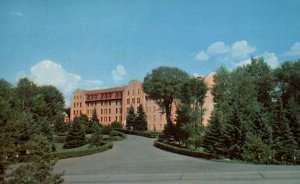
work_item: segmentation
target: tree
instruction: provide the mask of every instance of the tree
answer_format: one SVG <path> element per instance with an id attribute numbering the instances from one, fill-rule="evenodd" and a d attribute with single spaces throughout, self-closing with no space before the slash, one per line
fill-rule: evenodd
<path id="1" fill-rule="evenodd" d="M 245 144 L 242 150 L 243 150 L 242 154 L 241 155 L 243 160 L 256 163 L 268 163 L 270 160 L 270 158 L 273 158 L 273 151 L 272 151 L 270 146 L 264 143 L 260 137 L 252 133 L 248 133 L 246 136 Z"/>
<path id="2" fill-rule="evenodd" d="M 99 123 L 99 120 L 97 114 L 96 108 L 94 108 L 92 114 L 91 122 L 95 122 Z"/>
<path id="3" fill-rule="evenodd" d="M 51 155 L 51 144 L 45 136 L 41 135 L 34 135 L 26 144 L 26 148 L 31 152 L 28 158 L 28 162 L 18 167 L 15 172 L 10 175 L 5 183 L 12 184 L 16 183 L 33 184 L 43 183 L 48 184 L 58 184 L 63 182 L 63 179 L 60 177 L 63 175 L 62 173 L 58 174 L 52 174 L 53 168 L 56 162 L 53 159 Z"/>
<path id="4" fill-rule="evenodd" d="M 171 127 L 172 122 L 171 115 L 172 109 L 172 105 L 174 101 L 175 98 L 176 100 L 179 96 L 180 87 L 183 82 L 189 79 L 189 77 L 187 73 L 175 67 L 169 67 L 161 66 L 153 70 L 145 76 L 143 84 L 143 88 L 144 92 L 148 94 L 150 99 L 154 100 L 158 105 L 164 113 L 166 113 L 167 126 Z"/>
<path id="5" fill-rule="evenodd" d="M 223 140 L 223 128 L 222 123 L 220 119 L 221 115 L 216 108 L 213 112 L 212 116 L 210 119 L 208 126 L 205 131 L 205 135 L 204 136 L 202 145 L 206 150 L 206 151 L 217 154 L 223 154 L 223 147 L 224 149 Z"/>
<path id="6" fill-rule="evenodd" d="M 275 157 L 278 161 L 283 159 L 287 161 L 291 161 L 293 159 L 295 152 L 296 147 L 296 143 L 295 141 L 292 133 L 287 120 L 285 116 L 285 111 L 284 113 L 283 105 L 281 101 L 280 101 L 276 104 L 274 113 L 273 132 L 273 147 L 275 151 Z"/>
<path id="7" fill-rule="evenodd" d="M 85 132 L 80 122 L 80 118 L 75 118 L 72 124 L 65 141 L 63 148 L 70 149 L 68 148 L 73 148 L 82 146 L 86 144 L 85 139 Z"/>
<path id="8" fill-rule="evenodd" d="M 147 118 L 142 105 L 141 103 L 138 107 L 136 116 L 134 126 L 135 124 L 134 129 L 134 130 L 143 131 L 147 130 Z"/>
<path id="9" fill-rule="evenodd" d="M 191 105 L 182 103 L 182 105 L 181 103 L 178 109 L 177 107 L 176 114 L 177 114 L 176 118 L 175 133 L 175 137 L 174 135 L 175 140 L 179 142 L 179 144 L 185 144 L 187 141 L 190 135 L 189 136 L 189 132 L 184 129 L 184 125 L 185 125 L 192 122 L 192 118 L 190 112 L 191 114 L 192 108 L 191 110 Z"/>
<path id="10" fill-rule="evenodd" d="M 133 106 L 131 105 L 127 114 L 126 119 L 126 129 L 130 130 L 134 128 L 133 127 L 135 126 L 135 121 L 136 117 Z"/>
<path id="11" fill-rule="evenodd" d="M 92 121 L 94 132 L 90 140 L 90 144 L 97 146 L 103 145 L 102 144 L 102 139 L 101 130 L 98 123 L 95 120 L 93 123 Z"/>

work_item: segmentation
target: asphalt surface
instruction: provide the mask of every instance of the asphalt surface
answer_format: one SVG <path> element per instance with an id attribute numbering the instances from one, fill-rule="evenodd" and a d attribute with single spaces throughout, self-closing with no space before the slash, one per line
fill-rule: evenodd
<path id="1" fill-rule="evenodd" d="M 153 147 L 153 139 L 128 135 L 128 139 L 120 142 L 115 142 L 112 150 L 100 153 L 82 157 L 59 160 L 55 167 L 55 172 L 65 172 L 64 176 L 65 184 L 73 183 L 77 184 L 86 183 L 109 183 L 136 184 L 145 183 L 149 184 L 156 183 L 171 184 L 169 183 L 182 184 L 196 183 L 205 184 L 295 184 L 300 184 L 300 166 L 286 166 L 239 164 L 224 163 L 180 155 L 164 151 L 157 148 Z"/>

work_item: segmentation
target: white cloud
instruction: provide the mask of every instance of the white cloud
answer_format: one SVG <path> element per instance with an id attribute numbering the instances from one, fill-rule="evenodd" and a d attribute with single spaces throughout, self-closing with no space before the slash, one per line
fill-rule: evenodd
<path id="1" fill-rule="evenodd" d="M 28 77 L 32 80 L 39 85 L 52 85 L 58 88 L 64 95 L 66 99 L 66 105 L 69 105 L 69 100 L 73 91 L 78 88 L 91 89 L 99 88 L 103 83 L 101 80 L 83 80 L 79 75 L 67 72 L 61 65 L 52 61 L 48 60 L 44 60 L 31 67 L 29 76 Z M 20 77 L 21 76 L 25 77 L 24 72 L 23 73 L 22 71 L 18 77 L 19 79 Z"/>
<path id="2" fill-rule="evenodd" d="M 243 40 L 242 41 L 238 41 L 233 44 L 231 49 L 231 53 L 233 58 L 244 58 L 249 56 L 249 54 L 253 53 L 256 49 L 256 47 L 251 47 L 253 46 L 248 45 L 247 41 Z"/>
<path id="3" fill-rule="evenodd" d="M 299 42 L 295 42 L 292 46 L 289 51 L 285 52 L 285 55 L 292 56 L 299 56 L 300 54 L 300 43 Z"/>
<path id="4" fill-rule="evenodd" d="M 114 82 L 119 82 L 123 80 L 123 78 L 126 74 L 127 73 L 125 67 L 122 65 L 117 65 L 116 68 L 111 71 L 112 77 Z"/>
<path id="5" fill-rule="evenodd" d="M 207 53 L 211 54 L 209 55 L 218 54 L 222 54 L 226 53 L 230 51 L 230 47 L 228 46 L 223 42 L 215 42 L 209 46 L 207 50 Z"/>
<path id="6" fill-rule="evenodd" d="M 239 41 L 237 41 L 232 44 L 232 46 L 228 45 L 224 44 L 226 43 L 220 41 L 212 43 L 206 50 L 207 51 L 201 50 L 195 57 L 195 59 L 201 61 L 207 60 L 211 58 L 218 58 L 223 61 L 232 61 L 234 62 L 239 61 L 242 59 L 246 59 L 252 53 L 256 50 L 256 47 L 250 46 L 247 41 L 243 40 Z"/>
<path id="7" fill-rule="evenodd" d="M 201 61 L 208 60 L 209 58 L 208 54 L 204 51 L 200 51 L 196 56 L 195 59 Z"/>
<path id="8" fill-rule="evenodd" d="M 273 53 L 265 51 L 261 56 L 257 56 L 253 57 L 256 58 L 263 57 L 265 62 L 273 69 L 277 68 L 279 66 L 279 62 L 277 56 Z M 251 58 L 248 58 L 248 59 L 241 61 L 240 62 L 235 65 L 237 66 L 245 66 L 243 65 L 251 64 Z"/>
<path id="9" fill-rule="evenodd" d="M 277 68 L 279 66 L 279 62 L 277 56 L 273 53 L 267 52 L 267 51 L 263 53 L 262 57 L 263 57 L 265 62 L 273 69 Z"/>
<path id="10" fill-rule="evenodd" d="M 14 11 L 10 12 L 10 15 L 14 16 L 25 17 L 25 15 L 21 12 L 17 11 Z"/>

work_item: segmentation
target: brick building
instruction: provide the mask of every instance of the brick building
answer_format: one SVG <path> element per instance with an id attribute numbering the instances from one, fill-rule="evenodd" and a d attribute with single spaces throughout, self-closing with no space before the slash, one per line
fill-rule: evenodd
<path id="1" fill-rule="evenodd" d="M 166 118 L 165 114 L 162 114 L 160 108 L 156 105 L 154 101 L 149 99 L 146 93 L 144 93 L 142 88 L 142 84 L 135 80 L 133 80 L 126 86 L 105 89 L 93 90 L 82 90 L 78 89 L 73 93 L 70 106 L 70 120 L 72 121 L 76 116 L 80 116 L 81 113 L 86 115 L 91 119 L 93 110 L 96 109 L 98 118 L 99 118 L 101 124 L 106 125 L 116 121 L 121 122 L 124 126 L 126 123 L 126 116 L 130 106 L 132 105 L 136 113 L 138 107 L 141 103 L 147 116 L 148 130 L 155 130 L 162 131 L 166 122 Z M 213 108 L 213 98 L 209 90 L 206 96 L 204 107 L 208 109 L 204 114 L 204 123 L 206 126 Z M 200 79 L 205 81 L 211 89 L 212 85 L 214 73 L 209 75 L 210 76 Z M 172 119 L 175 120 L 175 112 L 176 108 L 175 103 L 172 112 Z"/>
<path id="2" fill-rule="evenodd" d="M 130 106 L 132 105 L 136 113 L 138 107 L 141 103 L 147 116 L 148 126 L 148 130 L 163 130 L 163 128 L 166 123 L 166 119 L 164 114 L 162 114 L 158 106 L 153 101 L 148 98 L 146 93 L 143 92 L 142 88 L 142 84 L 137 81 L 133 80 L 126 86 L 113 88 L 94 90 L 82 90 L 78 89 L 73 93 L 70 106 L 70 118 L 71 122 L 77 115 L 78 117 L 81 113 L 86 115 L 90 118 L 92 117 L 92 113 L 95 107 L 99 119 L 101 124 L 106 125 L 116 121 L 121 122 L 124 126 L 126 123 L 126 116 Z"/>

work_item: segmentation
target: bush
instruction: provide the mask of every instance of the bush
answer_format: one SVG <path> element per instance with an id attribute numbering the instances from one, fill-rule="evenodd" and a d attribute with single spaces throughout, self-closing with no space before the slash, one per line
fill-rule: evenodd
<path id="1" fill-rule="evenodd" d="M 158 136 L 157 134 L 153 134 L 148 132 L 141 132 L 132 130 L 122 129 L 116 129 L 117 131 L 127 134 L 141 136 L 149 138 L 157 138 Z"/>
<path id="2" fill-rule="evenodd" d="M 59 143 L 64 143 L 66 139 L 66 136 L 55 136 L 54 138 L 54 142 Z"/>
<path id="3" fill-rule="evenodd" d="M 113 129 L 122 129 L 123 127 L 122 123 L 115 121 L 111 123 L 112 130 Z"/>
<path id="4" fill-rule="evenodd" d="M 209 153 L 203 152 L 192 150 L 190 150 L 185 148 L 179 147 L 172 145 L 167 144 L 160 141 L 155 141 L 154 144 L 155 147 L 162 149 L 166 151 L 167 151 L 179 154 L 190 156 L 199 158 L 212 159 L 217 158 L 217 156 L 213 154 Z"/>
<path id="5" fill-rule="evenodd" d="M 112 148 L 114 143 L 108 142 L 107 143 L 99 147 L 93 147 L 85 149 L 77 150 L 64 150 L 60 152 L 53 152 L 52 155 L 59 158 L 60 159 L 68 158 L 73 157 L 78 157 L 92 154 L 105 151 Z"/>
<path id="6" fill-rule="evenodd" d="M 243 160 L 256 163 L 268 163 L 272 160 L 269 160 L 269 157 L 274 158 L 274 154 L 270 147 L 262 142 L 261 138 L 256 135 L 250 133 L 246 135 L 245 147 L 244 145 L 243 151 L 241 155 L 243 159 Z"/>
<path id="7" fill-rule="evenodd" d="M 109 125 L 104 125 L 101 129 L 101 133 L 105 135 L 109 135 L 112 130 L 112 127 Z"/>

